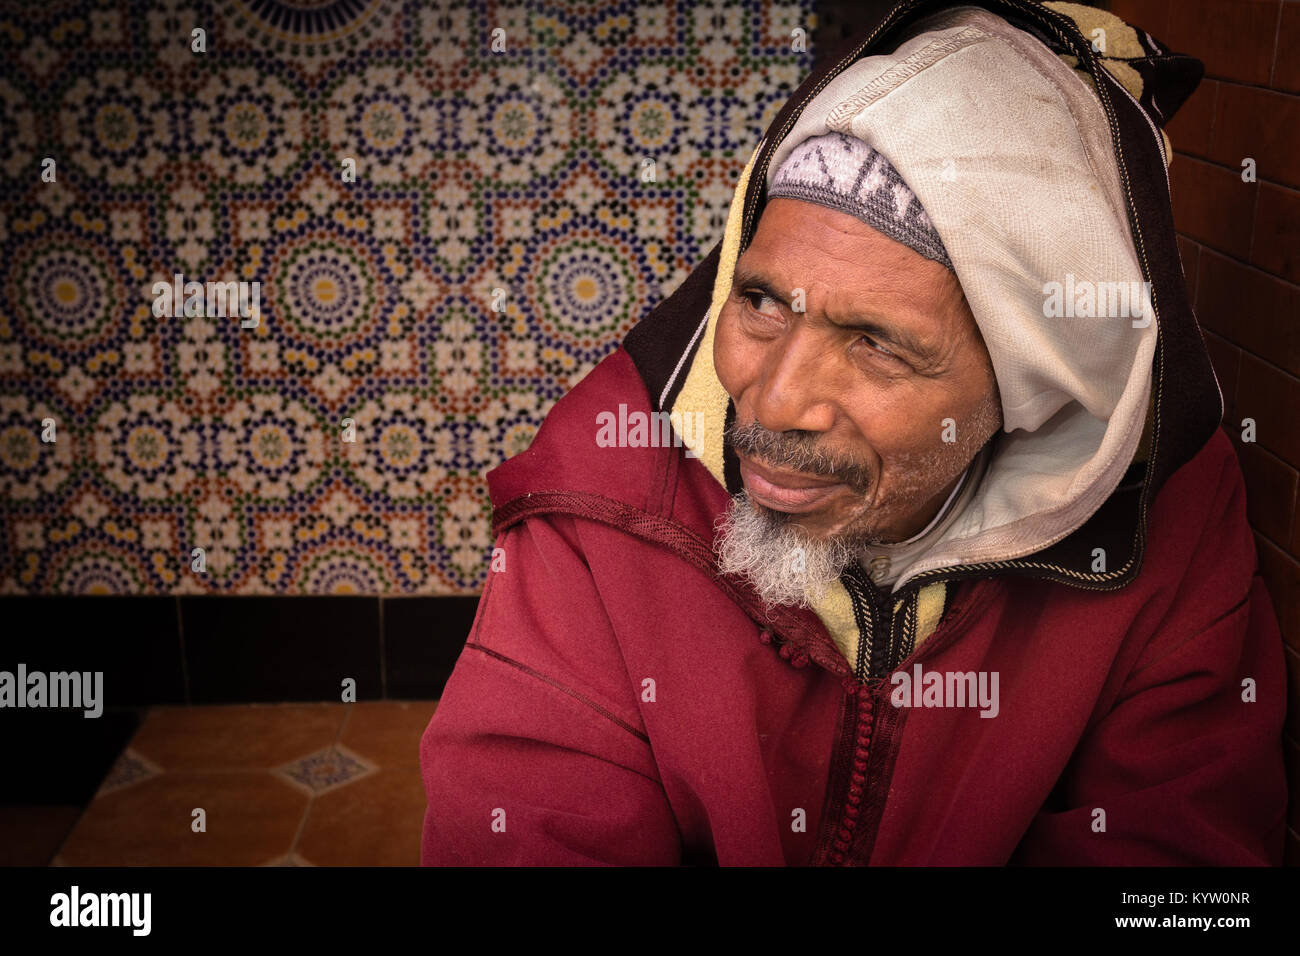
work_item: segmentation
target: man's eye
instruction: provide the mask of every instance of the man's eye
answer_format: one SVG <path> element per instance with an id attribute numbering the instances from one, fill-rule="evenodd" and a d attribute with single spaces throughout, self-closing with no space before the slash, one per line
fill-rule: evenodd
<path id="1" fill-rule="evenodd" d="M 776 304 L 776 300 L 761 291 L 753 290 L 741 292 L 741 297 L 745 300 L 750 310 L 757 314 L 771 318 L 775 316 L 768 312 L 764 312 L 756 303 L 769 302 Z M 902 359 L 897 354 L 876 342 L 874 338 L 865 334 L 858 336 L 856 341 L 865 343 L 867 347 L 881 356 L 901 363 Z"/>
<path id="2" fill-rule="evenodd" d="M 765 312 L 754 304 L 755 299 L 759 300 L 760 302 L 764 300 L 775 303 L 773 298 L 761 292 L 755 291 L 747 291 L 742 293 L 742 297 L 749 303 L 751 310 L 764 315 L 770 315 L 771 313 Z"/>
<path id="3" fill-rule="evenodd" d="M 875 351 L 877 351 L 884 355 L 889 357 L 898 358 L 896 354 L 875 342 L 870 336 L 862 335 L 858 340 L 865 342 Z"/>

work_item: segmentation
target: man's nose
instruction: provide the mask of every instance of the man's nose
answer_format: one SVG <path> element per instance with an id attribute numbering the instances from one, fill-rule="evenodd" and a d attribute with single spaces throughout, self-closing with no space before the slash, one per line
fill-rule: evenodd
<path id="1" fill-rule="evenodd" d="M 773 345 L 764 362 L 762 377 L 756 393 L 754 413 L 759 424 L 770 431 L 779 432 L 793 431 L 828 432 L 834 423 L 834 404 L 829 395 L 830 383 L 827 366 L 827 343 L 819 336 L 799 327 Z"/>

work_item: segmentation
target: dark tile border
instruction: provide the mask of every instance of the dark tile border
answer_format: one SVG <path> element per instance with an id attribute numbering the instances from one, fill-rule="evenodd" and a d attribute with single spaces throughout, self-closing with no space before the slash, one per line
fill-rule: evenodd
<path id="1" fill-rule="evenodd" d="M 0 596 L 0 670 L 14 671 L 20 662 L 30 671 L 103 671 L 105 708 L 184 704 L 340 700 L 343 676 L 357 680 L 358 700 L 438 698 L 472 628 L 479 599 L 478 595 L 363 597 L 337 596 Z"/>
<path id="2" fill-rule="evenodd" d="M 107 708 L 99 718 L 87 719 L 79 712 L 25 709 L 0 711 L 0 737 L 3 741 L 6 770 L 0 777 L 0 813 L 5 805 L 84 805 L 89 802 L 119 755 L 135 734 L 143 718 L 144 710 L 132 708 Z"/>
<path id="3" fill-rule="evenodd" d="M 344 678 L 355 680 L 356 700 L 376 700 L 382 697 L 379 625 L 379 598 L 339 596 L 186 596 L 179 600 L 191 704 L 297 701 L 341 701 Z"/>
<path id="4" fill-rule="evenodd" d="M 9 773 L 0 774 L 0 814 L 6 805 L 87 805 L 115 760 L 132 738 L 149 706 L 162 705 L 341 700 L 343 677 L 357 681 L 357 700 L 438 698 L 469 635 L 479 596 L 418 597 L 106 596 L 7 596 L 0 599 L 0 670 L 15 672 L 20 662 L 30 671 L 103 671 L 103 715 L 90 720 L 79 710 L 0 708 L 0 736 Z"/>
<path id="5" fill-rule="evenodd" d="M 13 672 L 19 663 L 25 664 L 28 672 L 103 671 L 104 707 L 185 703 L 186 695 L 176 602 L 173 597 L 63 596 L 7 596 L 0 599 L 0 670 Z"/>
<path id="6" fill-rule="evenodd" d="M 454 665 L 464 647 L 476 613 L 479 596 L 413 597 L 384 597 L 382 606 L 383 638 L 387 680 L 386 695 L 393 698 L 431 699 L 440 697 Z"/>

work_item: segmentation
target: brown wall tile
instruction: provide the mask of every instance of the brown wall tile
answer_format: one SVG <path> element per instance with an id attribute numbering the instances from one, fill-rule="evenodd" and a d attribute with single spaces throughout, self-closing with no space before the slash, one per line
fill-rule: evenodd
<path id="1" fill-rule="evenodd" d="M 1194 303 L 1197 284 L 1197 274 L 1200 248 L 1199 244 L 1187 237 L 1180 235 L 1176 235 L 1176 240 L 1183 269 L 1190 302 Z"/>
<path id="2" fill-rule="evenodd" d="M 1247 511 L 1250 524 L 1274 542 L 1281 544 L 1290 542 L 1297 490 L 1297 472 L 1279 458 L 1261 447 L 1258 442 L 1242 443 L 1238 431 L 1228 433 L 1234 440 L 1247 486 Z"/>
<path id="3" fill-rule="evenodd" d="M 1244 260 L 1249 254 L 1257 190 L 1261 184 L 1243 182 L 1240 173 L 1187 156 L 1177 156 L 1170 169 L 1172 200 L 1176 229 L 1209 246 Z"/>
<path id="4" fill-rule="evenodd" d="M 1283 3 L 1271 86 L 1275 89 L 1300 92 L 1300 3 L 1294 2 Z"/>
<path id="5" fill-rule="evenodd" d="M 1113 13 L 1133 26 L 1143 29 L 1163 42 L 1168 42 L 1165 38 L 1171 0 L 1111 0 L 1099 5 Z"/>
<path id="6" fill-rule="evenodd" d="M 1300 468 L 1300 430 L 1295 423 L 1295 410 L 1300 407 L 1300 380 L 1249 353 L 1242 355 L 1236 402 L 1236 415 L 1256 419 L 1258 443 L 1294 468 Z"/>
<path id="7" fill-rule="evenodd" d="M 1259 203 L 1255 219 L 1250 261 L 1264 270 L 1295 283 L 1300 283 L 1300 191 L 1285 188 L 1266 183 L 1259 183 L 1260 192 Z"/>
<path id="8" fill-rule="evenodd" d="M 1191 96 L 1183 103 L 1165 128 L 1176 152 L 1208 158 L 1214 125 L 1216 105 L 1219 83 L 1213 80 L 1203 79 Z"/>
<path id="9" fill-rule="evenodd" d="M 1238 379 L 1238 372 L 1242 351 L 1212 331 L 1206 331 L 1205 336 L 1206 345 L 1223 395 L 1224 405 L 1224 415 L 1222 421 L 1228 424 L 1230 429 L 1239 428 L 1240 418 L 1236 412 L 1235 401 Z"/>
<path id="10" fill-rule="evenodd" d="M 1287 819 L 1289 828 L 1293 830 L 1300 829 L 1300 746 L 1287 734 L 1283 741 L 1284 758 L 1286 766 L 1288 785 L 1290 796 Z"/>
<path id="11" fill-rule="evenodd" d="M 1229 167 L 1240 168 L 1244 158 L 1249 157 L 1256 161 L 1256 175 L 1261 180 L 1300 187 L 1300 96 L 1230 83 L 1221 83 L 1207 158 Z"/>
<path id="12" fill-rule="evenodd" d="M 1259 557 L 1259 569 L 1268 589 L 1284 640 L 1292 647 L 1300 652 L 1300 562 L 1256 533 L 1257 552 Z"/>
<path id="13" fill-rule="evenodd" d="M 1203 326 L 1223 336 L 1236 345 L 1261 357 L 1294 375 L 1300 375 L 1300 290 L 1261 271 L 1232 260 L 1209 249 L 1202 249 L 1198 261 L 1196 314 Z"/>
<path id="14" fill-rule="evenodd" d="M 1300 736 L 1300 655 L 1289 647 L 1284 647 L 1287 675 L 1287 699 L 1288 703 L 1285 727 L 1292 736 Z"/>
<path id="15" fill-rule="evenodd" d="M 1292 538 L 1289 544 L 1288 551 L 1293 558 L 1300 560 L 1300 514 L 1293 518 L 1293 527 Z M 1300 595 L 1297 595 L 1295 602 L 1297 606 L 1297 613 L 1300 614 Z"/>
<path id="16" fill-rule="evenodd" d="M 1196 56 L 1205 63 L 1207 76 L 1263 85 L 1269 83 L 1272 67 L 1280 0 L 1178 0 L 1171 8 L 1164 35 L 1155 34 L 1176 51 Z"/>

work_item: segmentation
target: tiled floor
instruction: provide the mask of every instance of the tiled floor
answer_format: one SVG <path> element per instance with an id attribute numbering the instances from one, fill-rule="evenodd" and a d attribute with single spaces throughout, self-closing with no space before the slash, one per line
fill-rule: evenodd
<path id="1" fill-rule="evenodd" d="M 431 701 L 384 701 L 349 704 L 273 704 L 230 706 L 162 707 L 152 710 L 53 859 L 53 865 L 337 865 L 396 866 L 418 865 L 425 799 L 418 768 L 418 742 L 437 704 Z M 196 830 L 202 817 L 206 830 Z"/>

